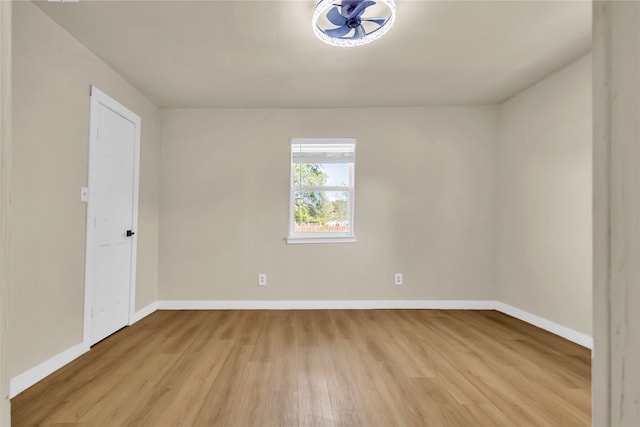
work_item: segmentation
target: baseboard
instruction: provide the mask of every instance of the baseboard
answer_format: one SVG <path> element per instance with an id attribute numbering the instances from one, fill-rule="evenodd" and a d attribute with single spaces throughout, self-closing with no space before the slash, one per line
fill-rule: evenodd
<path id="1" fill-rule="evenodd" d="M 496 305 L 496 301 L 469 301 L 447 300 L 316 300 L 167 300 L 158 302 L 158 310 L 302 310 L 325 309 L 425 309 L 494 310 Z"/>
<path id="2" fill-rule="evenodd" d="M 545 330 L 587 348 L 593 350 L 593 337 L 579 332 L 546 319 L 501 302 L 497 302 L 495 308 L 498 311 L 521 320 Z"/>
<path id="3" fill-rule="evenodd" d="M 130 325 L 135 323 L 154 312 L 158 309 L 158 302 L 156 301 L 146 306 L 133 314 L 133 316 Z"/>
<path id="4" fill-rule="evenodd" d="M 21 374 L 10 379 L 10 386 L 9 397 L 12 398 L 62 367 L 66 365 L 80 356 L 84 353 L 82 344 L 78 344 L 70 348 Z"/>
<path id="5" fill-rule="evenodd" d="M 495 310 L 524 321 L 589 349 L 593 349 L 593 338 L 589 336 L 533 314 L 498 301 L 484 300 L 162 300 L 157 302 L 157 309 L 162 310 L 283 310 L 336 309 L 432 309 L 455 310 Z"/>
<path id="6" fill-rule="evenodd" d="M 87 345 L 80 343 L 51 358 L 29 370 L 10 379 L 10 398 L 14 397 L 20 393 L 77 358 L 89 350 Z M 154 302 L 134 313 L 131 324 L 135 323 L 154 312 L 158 309 L 158 303 Z"/>

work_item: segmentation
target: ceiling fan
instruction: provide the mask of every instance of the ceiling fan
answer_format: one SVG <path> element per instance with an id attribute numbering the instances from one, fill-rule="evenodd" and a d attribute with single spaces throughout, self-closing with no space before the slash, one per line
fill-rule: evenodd
<path id="1" fill-rule="evenodd" d="M 322 41 L 331 45 L 347 47 L 361 45 L 372 42 L 386 33 L 393 24 L 395 17 L 395 5 L 393 0 L 321 0 L 316 6 L 312 21 L 313 28 L 316 35 Z"/>

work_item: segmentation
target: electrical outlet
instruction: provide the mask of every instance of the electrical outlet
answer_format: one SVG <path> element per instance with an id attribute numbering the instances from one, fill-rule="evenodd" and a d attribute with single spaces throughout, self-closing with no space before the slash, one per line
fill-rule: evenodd
<path id="1" fill-rule="evenodd" d="M 263 273 L 259 274 L 258 275 L 258 285 L 261 286 L 266 286 L 267 284 L 267 275 Z"/>
<path id="2" fill-rule="evenodd" d="M 397 286 L 403 285 L 403 274 L 401 273 L 395 273 L 395 275 L 394 284 Z"/>
<path id="3" fill-rule="evenodd" d="M 88 188 L 86 187 L 81 187 L 80 198 L 81 202 L 88 202 Z"/>

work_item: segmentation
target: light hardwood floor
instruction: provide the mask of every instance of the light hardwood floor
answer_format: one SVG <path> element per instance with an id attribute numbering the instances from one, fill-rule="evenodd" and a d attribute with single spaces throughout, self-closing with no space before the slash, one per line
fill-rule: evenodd
<path id="1" fill-rule="evenodd" d="M 591 418 L 590 351 L 530 325 L 494 311 L 384 310 L 320 310 L 312 311 L 159 311 L 94 346 L 91 351 L 12 399 L 13 425 L 162 426 L 194 425 L 201 426 L 524 426 L 590 426 Z"/>

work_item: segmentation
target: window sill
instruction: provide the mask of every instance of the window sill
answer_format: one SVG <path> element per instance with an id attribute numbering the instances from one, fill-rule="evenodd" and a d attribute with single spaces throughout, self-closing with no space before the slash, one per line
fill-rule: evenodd
<path id="1" fill-rule="evenodd" d="M 346 237 L 342 236 L 340 237 L 289 237 L 285 240 L 287 244 L 305 244 L 328 243 L 356 243 L 356 236 Z"/>

